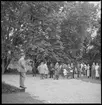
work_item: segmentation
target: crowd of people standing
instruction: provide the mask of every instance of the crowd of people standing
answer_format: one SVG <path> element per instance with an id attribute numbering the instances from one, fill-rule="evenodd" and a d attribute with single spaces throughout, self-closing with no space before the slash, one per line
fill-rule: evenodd
<path id="1" fill-rule="evenodd" d="M 70 75 L 73 79 L 74 78 L 74 74 L 77 74 L 78 77 L 85 76 L 88 78 L 92 77 L 92 79 L 97 79 L 101 78 L 101 71 L 100 67 L 98 63 L 97 62 L 95 66 L 95 64 L 94 61 L 91 68 L 89 64 L 81 63 L 77 63 L 77 65 L 73 64 L 74 63 L 68 64 L 55 62 L 57 63 L 53 64 L 55 63 L 50 63 L 50 65 L 48 66 L 46 61 L 43 61 L 43 63 L 42 61 L 38 67 L 39 74 L 40 74 L 42 79 L 45 78 L 49 78 L 47 77 L 55 79 L 59 79 L 59 77 L 60 75 L 65 78 L 68 78 Z"/>

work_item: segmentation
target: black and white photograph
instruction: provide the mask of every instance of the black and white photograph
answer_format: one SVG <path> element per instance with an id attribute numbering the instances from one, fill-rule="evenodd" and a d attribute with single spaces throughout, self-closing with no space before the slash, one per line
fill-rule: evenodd
<path id="1" fill-rule="evenodd" d="M 1 72 L 2 104 L 13 104 L 11 103 L 18 104 L 59 104 L 57 103 L 66 104 L 101 104 L 101 1 L 1 1 L 1 62 Z"/>

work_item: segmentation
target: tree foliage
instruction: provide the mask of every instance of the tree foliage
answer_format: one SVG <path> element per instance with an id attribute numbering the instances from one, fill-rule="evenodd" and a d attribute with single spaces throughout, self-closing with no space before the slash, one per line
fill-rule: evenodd
<path id="1" fill-rule="evenodd" d="M 98 23 L 99 26 L 95 37 L 91 40 L 90 45 L 94 47 L 88 51 L 90 52 L 87 53 L 90 53 L 93 57 L 92 56 L 93 59 L 92 60 L 96 62 L 99 62 L 100 64 L 101 58 L 101 22 L 100 21 L 102 20 L 98 20 L 99 25 Z"/>
<path id="2" fill-rule="evenodd" d="M 1 22 L 2 38 L 1 36 L 2 44 L 2 58 L 6 59 L 8 54 L 12 59 L 12 57 L 19 58 L 22 49 L 29 57 L 36 61 L 34 62 L 39 62 L 43 59 L 47 59 L 50 63 L 50 61 L 56 61 L 70 62 L 79 58 L 82 57 L 82 52 L 84 49 L 84 43 L 83 43 L 86 37 L 91 36 L 87 31 L 88 28 L 94 29 L 94 25 L 96 25 L 97 21 L 96 22 L 96 17 L 98 6 L 94 6 L 94 5 L 87 2 L 53 2 L 46 1 L 42 2 L 36 2 L 32 1 L 28 2 L 24 1 L 11 1 L 13 2 L 6 1 L 2 1 L 1 4 Z M 88 43 L 90 42 L 89 40 Z M 10 51 L 11 53 L 8 52 Z"/>

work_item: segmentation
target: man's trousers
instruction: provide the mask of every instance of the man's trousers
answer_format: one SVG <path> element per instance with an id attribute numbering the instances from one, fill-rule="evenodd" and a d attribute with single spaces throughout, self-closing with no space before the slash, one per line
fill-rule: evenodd
<path id="1" fill-rule="evenodd" d="M 20 72 L 20 85 L 21 87 L 25 87 L 24 82 L 25 82 L 26 72 Z"/>

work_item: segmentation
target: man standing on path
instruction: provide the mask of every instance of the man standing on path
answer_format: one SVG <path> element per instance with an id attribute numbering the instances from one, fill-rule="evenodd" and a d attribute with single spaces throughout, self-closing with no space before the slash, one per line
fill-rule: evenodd
<path id="1" fill-rule="evenodd" d="M 26 64 L 25 55 L 23 53 L 22 55 L 18 62 L 19 66 L 20 79 L 20 87 L 24 89 L 26 88 L 24 84 L 27 70 L 26 69 Z"/>

